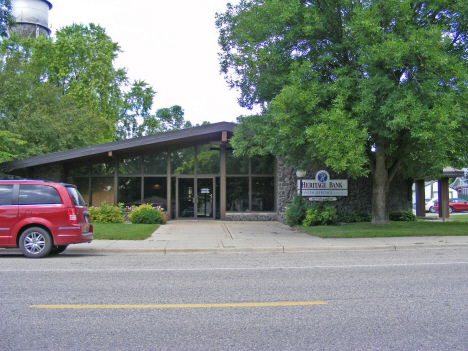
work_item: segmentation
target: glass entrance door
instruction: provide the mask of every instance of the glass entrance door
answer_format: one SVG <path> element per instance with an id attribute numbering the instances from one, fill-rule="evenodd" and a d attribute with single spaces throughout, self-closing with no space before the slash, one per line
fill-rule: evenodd
<path id="1" fill-rule="evenodd" d="M 194 178 L 178 178 L 178 218 L 195 218 L 195 202 L 194 204 L 195 195 Z"/>
<path id="2" fill-rule="evenodd" d="M 214 178 L 197 178 L 197 186 L 196 207 L 197 211 L 196 214 L 197 218 L 214 218 Z"/>
<path id="3" fill-rule="evenodd" d="M 208 218 L 214 219 L 215 211 L 215 177 L 207 177 L 205 178 L 178 178 L 178 218 L 182 219 L 199 218 L 197 219 Z"/>

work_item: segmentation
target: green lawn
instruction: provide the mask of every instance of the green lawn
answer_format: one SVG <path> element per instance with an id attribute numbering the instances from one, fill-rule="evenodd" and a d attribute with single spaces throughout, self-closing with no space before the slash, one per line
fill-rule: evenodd
<path id="1" fill-rule="evenodd" d="M 297 226 L 296 228 L 311 235 L 323 238 L 349 238 L 388 237 L 417 236 L 449 236 L 468 235 L 468 215 L 464 215 L 450 217 L 455 221 L 445 222 L 418 221 L 416 222 L 393 222 L 389 225 L 373 225 L 369 223 L 354 223 L 337 226 L 308 227 L 302 226 Z"/>
<path id="2" fill-rule="evenodd" d="M 128 224 L 122 223 L 114 224 L 110 224 L 92 223 L 94 230 L 94 240 L 143 240 L 151 236 L 151 235 L 159 226 L 159 224 Z"/>
<path id="3" fill-rule="evenodd" d="M 450 217 L 453 221 L 462 222 L 468 222 L 468 214 L 464 214 L 462 215 L 453 215 Z"/>

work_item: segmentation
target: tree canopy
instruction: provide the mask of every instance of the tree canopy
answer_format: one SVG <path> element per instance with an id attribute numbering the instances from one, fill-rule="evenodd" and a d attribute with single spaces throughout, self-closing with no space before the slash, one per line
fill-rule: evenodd
<path id="1" fill-rule="evenodd" d="M 10 147 L 6 150 L 5 157 L 14 158 L 27 157 L 100 143 L 152 134 L 167 130 L 169 125 L 176 128 L 184 122 L 182 107 L 176 106 L 164 110 L 170 111 L 169 116 L 152 113 L 153 102 L 156 92 L 145 82 L 140 80 L 130 83 L 125 70 L 115 68 L 114 62 L 120 52 L 120 47 L 108 36 L 103 28 L 94 24 L 84 25 L 73 24 L 58 31 L 53 39 L 40 36 L 36 39 L 20 37 L 14 34 L 0 41 L 0 128 L 9 132 L 8 138 Z M 172 126 L 172 112 L 177 123 Z M 12 143 L 15 139 L 19 143 Z"/>
<path id="2" fill-rule="evenodd" d="M 269 152 L 300 168 L 312 162 L 324 164 L 337 172 L 345 172 L 351 176 L 365 176 L 370 172 L 373 178 L 373 223 L 389 222 L 389 184 L 398 170 L 405 177 L 436 175 L 446 165 L 456 166 L 466 159 L 467 140 L 463 135 L 467 125 L 468 80 L 467 51 L 468 18 L 465 1 L 449 0 L 418 1 L 410 0 L 373 0 L 367 1 L 345 0 L 242 0 L 237 6 L 229 5 L 226 13 L 217 15 L 217 25 L 220 31 L 219 43 L 222 49 L 220 56 L 221 69 L 231 86 L 240 89 L 240 105 L 248 107 L 261 105 L 264 111 L 258 116 L 242 117 L 232 142 L 238 152 L 251 155 Z"/>
<path id="3" fill-rule="evenodd" d="M 12 15 L 12 9 L 11 0 L 0 0 L 0 37 L 7 37 L 8 33 L 8 28 L 14 25 L 15 23 L 14 18 Z"/>

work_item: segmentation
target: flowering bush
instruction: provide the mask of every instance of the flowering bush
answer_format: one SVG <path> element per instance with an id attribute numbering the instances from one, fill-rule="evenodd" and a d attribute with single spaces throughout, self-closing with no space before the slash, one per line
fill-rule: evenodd
<path id="1" fill-rule="evenodd" d="M 167 222 L 167 216 L 160 210 L 153 208 L 151 204 L 143 204 L 138 207 L 134 207 L 132 211 L 129 215 L 129 218 L 132 223 L 147 224 L 162 224 Z"/>
<path id="2" fill-rule="evenodd" d="M 98 223 L 122 223 L 124 220 L 121 207 L 109 205 L 106 204 L 106 201 L 103 201 L 100 207 L 89 207 L 90 221 Z"/>

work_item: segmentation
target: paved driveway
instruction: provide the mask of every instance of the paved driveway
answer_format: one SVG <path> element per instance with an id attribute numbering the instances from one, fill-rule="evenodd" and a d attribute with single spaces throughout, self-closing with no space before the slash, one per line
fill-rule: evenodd
<path id="1" fill-rule="evenodd" d="M 249 249 L 256 250 L 264 249 L 270 251 L 274 251 L 283 252 L 284 246 L 295 246 L 299 247 L 312 245 L 314 241 L 319 242 L 323 240 L 298 231 L 278 222 L 259 222 L 185 221 L 178 220 L 169 222 L 158 229 L 149 240 L 167 242 L 166 250 L 179 249 L 191 250 L 226 249 L 248 251 Z"/>

